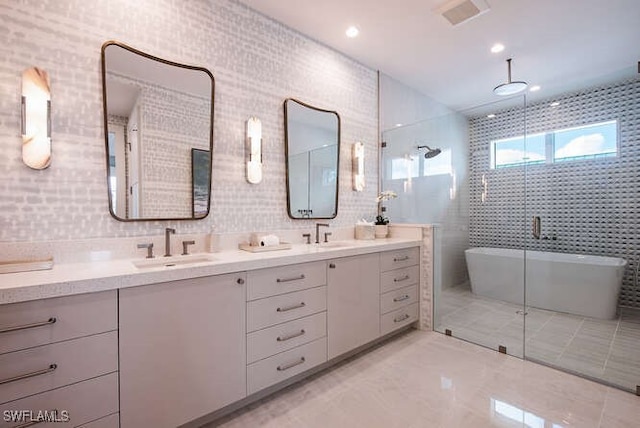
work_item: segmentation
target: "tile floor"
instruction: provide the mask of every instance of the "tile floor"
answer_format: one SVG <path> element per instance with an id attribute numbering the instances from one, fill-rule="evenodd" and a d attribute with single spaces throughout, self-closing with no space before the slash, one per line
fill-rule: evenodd
<path id="1" fill-rule="evenodd" d="M 310 428 L 394 428 L 438 428 L 529 427 L 534 428 L 601 427 L 606 428 L 638 427 L 640 419 L 640 397 L 547 367 L 497 352 L 434 332 L 412 331 L 254 404 L 209 427 L 220 426 L 227 428 L 245 427 Z"/>
<path id="2" fill-rule="evenodd" d="M 521 357 L 526 353 L 526 358 L 564 369 L 618 386 L 626 390 L 635 392 L 636 385 L 640 385 L 640 311 L 624 310 L 617 320 L 602 320 L 532 308 L 528 308 L 526 317 L 522 317 L 522 306 L 472 295 L 468 284 L 442 290 L 436 312 L 436 330 L 443 332 L 445 328 L 452 330 L 453 336 L 495 349 L 500 345 L 506 346 L 509 354 Z M 523 320 L 526 318 L 526 325 L 523 331 Z M 524 331 L 526 340 L 522 341 Z"/>

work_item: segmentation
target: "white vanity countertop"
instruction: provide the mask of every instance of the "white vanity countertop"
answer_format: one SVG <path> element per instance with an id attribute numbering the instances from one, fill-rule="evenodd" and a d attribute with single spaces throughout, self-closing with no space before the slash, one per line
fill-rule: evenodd
<path id="1" fill-rule="evenodd" d="M 123 288 L 221 274 L 344 257 L 383 251 L 395 250 L 419 246 L 421 241 L 413 239 L 388 238 L 390 239 L 336 241 L 331 244 L 340 246 L 330 246 L 298 244 L 287 250 L 253 253 L 240 250 L 234 250 L 198 254 L 210 258 L 210 260 L 182 265 L 138 268 L 132 263 L 147 260 L 143 258 L 56 264 L 49 270 L 0 274 L 0 304 L 14 303 L 18 302 Z M 175 256 L 171 258 L 179 260 L 180 256 Z M 160 255 L 154 260 L 162 260 Z"/>

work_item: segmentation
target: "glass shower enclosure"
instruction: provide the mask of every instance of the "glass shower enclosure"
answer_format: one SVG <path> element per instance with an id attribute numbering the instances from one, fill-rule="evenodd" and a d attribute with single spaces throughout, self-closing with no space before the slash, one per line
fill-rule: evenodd
<path id="1" fill-rule="evenodd" d="M 638 224 L 640 153 L 638 146 L 640 78 L 567 95 L 554 100 L 527 104 L 525 96 L 514 97 L 472 109 L 383 131 L 381 190 L 394 190 L 399 196 L 385 206 L 392 222 L 434 224 L 439 238 L 437 280 L 434 285 L 433 330 L 520 358 L 528 359 L 634 392 L 640 388 L 640 296 L 637 274 L 640 228 Z"/>

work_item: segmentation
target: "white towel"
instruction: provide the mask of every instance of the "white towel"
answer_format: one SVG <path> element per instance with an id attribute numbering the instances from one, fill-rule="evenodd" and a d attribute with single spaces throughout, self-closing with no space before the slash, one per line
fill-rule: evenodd
<path id="1" fill-rule="evenodd" d="M 279 240 L 278 236 L 271 234 L 272 235 L 267 235 L 261 236 L 259 240 L 260 244 L 260 246 L 276 246 L 280 244 L 280 240 Z"/>

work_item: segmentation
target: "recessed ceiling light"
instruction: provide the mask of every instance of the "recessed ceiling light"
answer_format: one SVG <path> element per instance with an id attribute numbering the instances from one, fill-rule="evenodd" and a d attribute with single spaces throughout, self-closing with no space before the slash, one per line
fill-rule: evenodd
<path id="1" fill-rule="evenodd" d="M 494 118 L 497 116 L 494 114 L 489 114 L 488 113 L 487 118 Z"/>
<path id="2" fill-rule="evenodd" d="M 358 28 L 354 27 L 356 26 L 351 26 L 349 27 L 348 27 L 345 33 L 347 37 L 352 38 L 354 38 L 358 36 L 359 32 Z"/>
<path id="3" fill-rule="evenodd" d="M 497 53 L 502 52 L 505 48 L 505 46 L 503 44 L 497 43 L 491 47 L 491 52 L 493 53 Z"/>
<path id="4" fill-rule="evenodd" d="M 559 102 L 555 101 L 557 102 L 552 102 L 550 105 L 550 107 L 556 107 L 560 105 L 560 102 Z"/>
<path id="5" fill-rule="evenodd" d="M 398 123 L 394 125 L 397 127 L 401 127 L 402 125 L 402 123 Z"/>
<path id="6" fill-rule="evenodd" d="M 540 90 L 542 88 L 538 85 L 536 85 L 532 86 L 529 90 L 531 91 L 529 92 L 535 92 Z"/>

